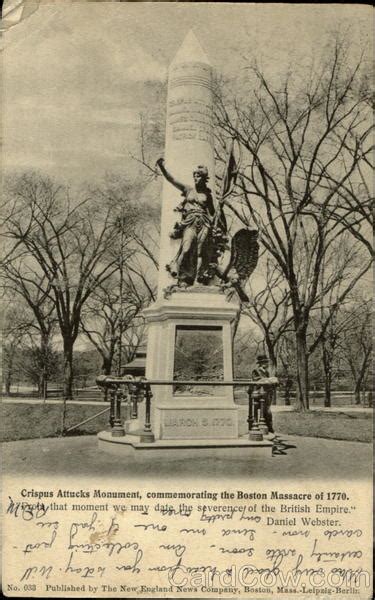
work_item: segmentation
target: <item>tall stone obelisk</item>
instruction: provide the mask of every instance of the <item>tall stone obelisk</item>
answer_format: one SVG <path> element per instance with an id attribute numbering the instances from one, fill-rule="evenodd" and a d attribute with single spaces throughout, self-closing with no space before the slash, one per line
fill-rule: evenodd
<path id="1" fill-rule="evenodd" d="M 238 310 L 238 304 L 228 302 L 217 286 L 192 285 L 186 290 L 175 290 L 167 299 L 164 295 L 165 288 L 176 283 L 165 267 L 176 256 L 181 239 L 171 239 L 170 234 L 176 221 L 180 221 L 180 215 L 173 210 L 183 201 L 179 191 L 166 180 L 163 184 L 158 290 L 158 300 L 143 312 L 148 328 L 146 374 L 147 380 L 166 381 L 186 380 L 199 381 L 231 381 L 233 377 L 232 364 L 232 325 Z M 193 185 L 193 171 L 200 164 L 208 168 L 209 185 L 213 191 L 215 183 L 214 162 L 212 68 L 194 33 L 190 30 L 170 66 L 168 86 L 165 158 L 165 165 L 175 179 L 185 184 Z M 152 421 L 156 439 L 179 440 L 234 439 L 238 437 L 238 410 L 233 399 L 233 389 L 229 386 L 201 386 L 155 385 L 152 389 L 154 395 Z M 195 373 L 193 366 L 199 352 L 203 358 Z"/>
<path id="2" fill-rule="evenodd" d="M 194 33 L 189 31 L 172 62 L 169 69 L 167 107 L 165 158 L 166 166 L 176 179 L 188 184 L 192 184 L 192 171 L 199 165 L 204 165 L 208 168 L 209 178 L 209 186 L 214 190 L 215 175 L 213 137 L 213 105 L 212 82 L 213 71 L 208 59 Z M 162 205 L 158 291 L 159 298 L 163 295 L 163 290 L 169 285 L 175 282 L 165 268 L 175 255 L 179 246 L 179 241 L 170 239 L 169 235 L 178 216 L 174 210 L 182 199 L 178 191 L 164 179 L 162 197 Z"/>

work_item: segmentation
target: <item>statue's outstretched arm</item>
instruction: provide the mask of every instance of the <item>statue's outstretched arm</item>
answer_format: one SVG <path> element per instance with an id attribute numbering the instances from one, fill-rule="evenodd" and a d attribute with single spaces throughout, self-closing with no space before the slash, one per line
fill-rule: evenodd
<path id="1" fill-rule="evenodd" d="M 168 171 L 165 166 L 164 160 L 163 158 L 159 158 L 156 163 L 160 169 L 160 170 L 165 178 L 173 185 L 178 189 L 183 192 L 187 191 L 186 190 L 186 186 L 182 183 L 173 178 L 173 177 Z"/>

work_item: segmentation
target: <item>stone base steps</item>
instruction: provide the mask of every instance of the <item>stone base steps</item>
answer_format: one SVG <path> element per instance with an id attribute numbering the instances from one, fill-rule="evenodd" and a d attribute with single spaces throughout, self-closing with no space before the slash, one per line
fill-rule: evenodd
<path id="1" fill-rule="evenodd" d="M 106 450 L 113 449 L 120 453 L 122 448 L 131 446 L 135 450 L 151 450 L 186 449 L 214 449 L 218 451 L 222 449 L 233 449 L 237 448 L 242 450 L 249 449 L 259 449 L 270 454 L 273 446 L 272 440 L 273 434 L 265 435 L 263 441 L 255 441 L 249 440 L 247 435 L 235 439 L 231 438 L 225 439 L 161 439 L 151 442 L 147 442 L 141 441 L 141 432 L 133 432 L 121 437 L 114 437 L 110 431 L 103 431 L 98 434 L 99 447 Z"/>

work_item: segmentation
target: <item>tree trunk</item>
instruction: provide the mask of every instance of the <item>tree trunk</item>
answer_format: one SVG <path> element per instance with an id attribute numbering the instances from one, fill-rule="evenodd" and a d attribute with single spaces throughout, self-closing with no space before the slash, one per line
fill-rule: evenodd
<path id="1" fill-rule="evenodd" d="M 267 335 L 265 339 L 266 342 L 269 361 L 269 370 L 270 376 L 275 377 L 277 373 L 277 361 L 275 351 L 275 345 Z M 277 389 L 275 386 L 272 390 L 272 405 L 277 405 Z"/>
<path id="2" fill-rule="evenodd" d="M 46 400 L 47 394 L 47 376 L 44 368 L 43 370 L 40 374 L 38 384 L 38 396 L 44 400 Z"/>
<path id="3" fill-rule="evenodd" d="M 9 396 L 11 392 L 12 379 L 12 375 L 11 372 L 8 371 L 5 376 L 5 395 Z"/>
<path id="4" fill-rule="evenodd" d="M 361 403 L 360 393 L 361 387 L 361 382 L 357 382 L 355 386 L 354 392 L 355 398 L 355 405 L 360 405 Z"/>
<path id="5" fill-rule="evenodd" d="M 290 396 L 292 385 L 292 381 L 288 374 L 286 377 L 286 378 L 284 386 L 284 403 L 286 406 L 290 406 L 291 402 L 290 400 Z"/>
<path id="6" fill-rule="evenodd" d="M 270 376 L 274 377 L 276 376 L 277 368 L 277 362 L 274 345 L 271 341 L 266 338 L 266 342 L 267 350 L 269 361 L 269 368 Z"/>
<path id="7" fill-rule="evenodd" d="M 331 407 L 331 388 L 332 382 L 331 367 L 332 359 L 330 354 L 326 347 L 326 342 L 323 338 L 322 345 L 322 357 L 324 377 L 324 389 L 325 393 L 324 400 L 324 407 Z"/>
<path id="8" fill-rule="evenodd" d="M 112 358 L 102 356 L 103 360 L 102 361 L 102 374 L 105 375 L 109 375 L 111 374 L 112 362 Z"/>
<path id="9" fill-rule="evenodd" d="M 309 388 L 308 365 L 308 358 L 306 338 L 306 327 L 304 324 L 303 326 L 299 326 L 296 332 L 297 370 L 297 408 L 302 411 L 309 410 Z"/>
<path id="10" fill-rule="evenodd" d="M 357 373 L 352 369 L 353 374 L 355 378 L 354 380 L 355 382 L 355 404 L 360 406 L 361 402 L 361 392 L 362 384 L 364 384 L 366 376 L 366 372 L 368 367 L 368 361 L 371 351 L 369 347 L 363 359 L 361 367 Z"/>
<path id="11" fill-rule="evenodd" d="M 325 391 L 324 406 L 327 407 L 331 407 L 331 378 L 329 374 L 325 374 Z"/>
<path id="12" fill-rule="evenodd" d="M 40 344 L 40 348 L 42 360 L 42 369 L 39 377 L 38 390 L 38 395 L 44 399 L 42 400 L 46 400 L 47 380 L 48 376 L 47 374 L 48 370 L 49 350 L 49 337 L 47 333 L 42 333 L 41 338 Z"/>
<path id="13" fill-rule="evenodd" d="M 104 356 L 102 355 L 103 360 L 102 363 L 102 374 L 105 375 L 110 375 L 111 373 L 113 357 L 113 353 L 109 356 Z M 104 389 L 104 401 L 107 401 L 108 397 L 108 389 L 106 386 Z"/>
<path id="14" fill-rule="evenodd" d="M 72 399 L 73 395 L 73 380 L 74 376 L 73 369 L 73 342 L 69 339 L 64 340 L 64 341 L 64 371 L 63 394 L 63 403 L 61 419 L 61 435 L 63 435 L 65 430 L 66 410 L 67 406 L 66 401 Z"/>
<path id="15" fill-rule="evenodd" d="M 8 359 L 7 364 L 4 370 L 5 372 L 4 380 L 5 390 L 5 395 L 9 396 L 11 393 L 11 388 L 13 381 L 13 356 L 8 356 Z M 10 351 L 13 352 L 13 350 Z"/>
<path id="16" fill-rule="evenodd" d="M 63 391 L 63 395 L 65 399 L 72 399 L 73 395 L 73 379 L 74 375 L 73 370 L 73 343 L 69 340 L 64 340 L 64 376 Z"/>

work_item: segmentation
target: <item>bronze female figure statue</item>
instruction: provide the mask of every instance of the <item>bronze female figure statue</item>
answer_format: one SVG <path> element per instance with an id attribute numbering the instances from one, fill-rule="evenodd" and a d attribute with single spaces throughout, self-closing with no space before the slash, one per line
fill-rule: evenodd
<path id="1" fill-rule="evenodd" d="M 207 187 L 208 171 L 205 166 L 198 166 L 193 173 L 194 186 L 189 186 L 176 180 L 165 167 L 164 160 L 160 158 L 157 163 L 164 177 L 182 193 L 183 201 L 176 209 L 182 216 L 181 222 L 175 224 L 174 228 L 170 235 L 174 239 L 181 239 L 180 247 L 174 259 L 166 267 L 172 276 L 178 280 L 179 286 L 184 287 L 191 285 L 196 281 L 200 283 L 207 283 L 207 271 L 211 257 L 210 246 L 211 231 L 215 214 L 215 210 L 211 190 Z"/>

